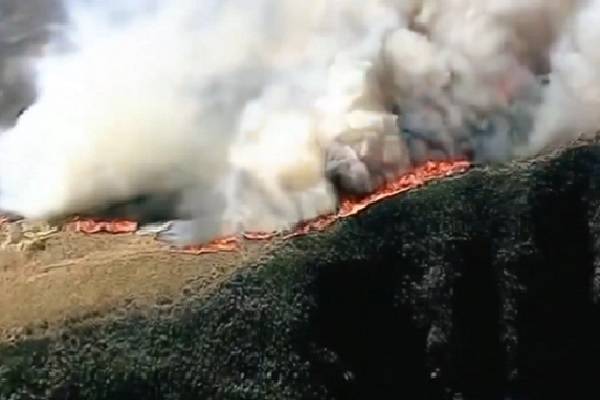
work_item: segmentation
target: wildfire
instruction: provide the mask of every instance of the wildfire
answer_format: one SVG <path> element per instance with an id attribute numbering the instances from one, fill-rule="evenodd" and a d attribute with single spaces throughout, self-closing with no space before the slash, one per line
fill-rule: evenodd
<path id="1" fill-rule="evenodd" d="M 64 228 L 66 231 L 79 232 L 88 234 L 92 234 L 101 232 L 114 233 L 132 233 L 137 231 L 138 227 L 138 223 L 134 221 L 117 219 L 119 220 L 111 220 L 107 221 L 103 220 L 87 219 L 80 219 L 78 218 L 73 221 L 68 223 Z"/>
<path id="2" fill-rule="evenodd" d="M 419 187 L 433 180 L 465 172 L 470 168 L 471 164 L 466 161 L 443 161 L 435 162 L 431 161 L 407 174 L 387 183 L 372 194 L 362 197 L 347 197 L 342 199 L 337 213 L 325 215 L 315 219 L 299 223 L 292 231 L 284 234 L 282 239 L 288 239 L 318 231 L 323 231 L 339 219 L 345 218 L 359 213 L 368 207 L 384 199 Z M 262 241 L 271 239 L 280 233 L 277 232 L 246 232 L 239 236 L 233 236 L 218 238 L 206 244 L 182 247 L 173 251 L 196 255 L 223 252 L 234 252 L 240 250 L 244 240 L 255 241 Z M 117 234 L 135 233 L 138 229 L 138 222 L 120 219 L 114 220 L 81 219 L 77 218 L 67 224 L 64 228 L 67 231 L 91 234 L 102 232 Z M 0 223 L 4 222 L 4 218 L 0 216 Z"/>
<path id="3" fill-rule="evenodd" d="M 341 200 L 341 204 L 337 213 L 322 216 L 318 218 L 300 223 L 291 232 L 284 235 L 284 240 L 318 231 L 323 231 L 339 219 L 345 218 L 359 213 L 368 207 L 384 199 L 421 186 L 433 180 L 465 172 L 470 168 L 471 164 L 466 161 L 456 161 L 450 162 L 444 161 L 436 162 L 430 161 L 406 174 L 399 177 L 395 180 L 389 182 L 373 193 L 364 197 L 347 197 Z M 226 251 L 230 252 L 239 250 L 242 244 L 239 237 L 229 237 L 216 239 L 209 243 L 197 246 L 187 246 L 178 251 L 191 254 L 201 254 L 221 252 Z M 241 236 L 247 240 L 267 240 L 273 238 L 277 233 L 268 233 L 246 232 Z"/>
<path id="4" fill-rule="evenodd" d="M 184 246 L 182 249 L 174 251 L 190 254 L 198 255 L 203 254 L 225 252 L 234 252 L 240 250 L 241 246 L 241 242 L 239 238 L 234 236 L 229 236 L 231 237 L 219 238 L 214 240 L 204 245 L 194 246 Z"/>

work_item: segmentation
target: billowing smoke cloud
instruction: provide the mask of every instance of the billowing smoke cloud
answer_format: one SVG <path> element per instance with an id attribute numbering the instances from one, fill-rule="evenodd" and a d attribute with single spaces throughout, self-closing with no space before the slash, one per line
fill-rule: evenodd
<path id="1" fill-rule="evenodd" d="M 58 0 L 2 0 L 0 4 L 0 127 L 7 127 L 13 122 L 15 117 L 25 106 L 34 100 L 34 88 L 30 65 L 41 47 L 53 30 L 53 23 L 64 17 L 62 7 Z"/>
<path id="2" fill-rule="evenodd" d="M 600 48 L 594 44 L 600 40 L 600 0 L 582 2 L 580 9 L 564 29 L 551 51 L 551 75 L 550 84 L 544 90 L 542 105 L 537 109 L 535 117 L 536 126 L 531 135 L 530 150 L 540 150 L 560 143 L 566 139 L 571 139 L 575 135 L 595 135 L 600 129 L 600 59 Z"/>
<path id="3" fill-rule="evenodd" d="M 63 4 L 67 14 L 35 62 L 22 64 L 34 72 L 35 101 L 0 137 L 0 208 L 29 217 L 45 218 L 89 211 L 141 196 L 176 195 L 176 214 L 181 220 L 170 233 L 173 240 L 197 241 L 242 230 L 273 230 L 335 209 L 338 190 L 367 193 L 390 178 L 428 159 L 472 158 L 482 161 L 506 160 L 600 128 L 596 106 L 600 104 L 600 52 L 595 46 L 600 35 L 600 0 L 316 0 L 308 4 L 294 0 L 173 0 L 165 3 L 157 0 L 70 0 Z"/>

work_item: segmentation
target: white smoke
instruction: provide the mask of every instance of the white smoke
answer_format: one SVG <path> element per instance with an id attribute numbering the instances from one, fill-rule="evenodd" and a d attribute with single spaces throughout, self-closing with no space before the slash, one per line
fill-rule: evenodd
<path id="1" fill-rule="evenodd" d="M 551 52 L 551 79 L 543 97 L 543 102 L 536 115 L 536 125 L 531 137 L 531 150 L 538 150 L 557 144 L 576 135 L 588 136 L 596 134 L 600 128 L 600 48 L 596 45 L 600 40 L 600 1 L 589 1 L 584 3 L 579 11 L 564 30 Z"/>
<path id="2" fill-rule="evenodd" d="M 69 0 L 65 4 L 69 19 L 35 63 L 37 99 L 0 138 L 0 209 L 30 217 L 45 218 L 87 211 L 142 194 L 180 193 L 179 215 L 188 221 L 175 224 L 171 240 L 197 241 L 241 230 L 273 230 L 333 210 L 338 202 L 332 182 L 357 193 L 372 190 L 381 182 L 429 158 L 473 157 L 484 161 L 508 159 L 518 152 L 535 150 L 582 132 L 593 133 L 600 125 L 595 106 L 600 105 L 600 52 L 594 46 L 600 36 L 600 0 L 316 0 L 308 4 L 294 0 L 172 0 L 168 2 L 153 0 Z M 541 76 L 549 76 L 550 84 L 544 87 Z"/>

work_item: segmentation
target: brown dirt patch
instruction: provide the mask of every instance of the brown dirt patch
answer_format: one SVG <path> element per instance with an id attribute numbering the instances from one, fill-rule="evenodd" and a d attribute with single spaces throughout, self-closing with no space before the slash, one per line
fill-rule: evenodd
<path id="1" fill-rule="evenodd" d="M 27 236 L 14 234 L 18 230 L 17 223 L 5 223 L 0 228 L 0 303 L 0 332 L 8 332 L 16 329 L 56 325 L 66 320 L 101 314 L 115 308 L 134 302 L 139 305 L 154 304 L 164 298 L 174 299 L 193 283 L 194 290 L 209 290 L 222 281 L 242 265 L 264 252 L 265 242 L 246 243 L 242 251 L 234 253 L 207 254 L 198 256 L 173 252 L 152 237 L 145 237 L 132 234 L 100 234 L 90 235 L 61 231 L 49 233 L 48 225 L 31 229 Z"/>

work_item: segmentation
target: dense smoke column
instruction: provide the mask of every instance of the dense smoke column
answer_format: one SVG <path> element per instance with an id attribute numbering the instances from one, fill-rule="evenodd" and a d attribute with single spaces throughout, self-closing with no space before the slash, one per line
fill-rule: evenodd
<path id="1" fill-rule="evenodd" d="M 364 78 L 368 82 L 356 102 L 371 106 L 379 104 L 382 115 L 379 124 L 366 122 L 376 116 L 362 114 L 363 134 L 359 140 L 343 140 L 348 131 L 337 137 L 344 144 L 329 146 L 328 174 L 346 191 L 361 193 L 381 183 L 381 178 L 405 172 L 407 165 L 417 166 L 428 160 L 466 159 L 481 162 L 505 161 L 520 155 L 529 154 L 529 135 L 537 124 L 537 112 L 546 94 L 551 52 L 554 44 L 562 34 L 578 3 L 571 0 L 558 1 L 554 3 L 456 0 L 450 1 L 425 0 L 397 2 L 397 9 L 402 11 L 407 25 L 399 25 L 381 38 L 379 55 L 371 59 L 372 66 L 369 72 L 376 79 Z M 395 163 L 383 162 L 380 146 L 372 144 L 383 141 L 382 136 L 392 138 L 395 130 L 386 121 L 392 114 L 396 117 L 395 147 L 403 150 L 395 152 Z M 359 118 L 354 118 L 354 125 L 360 125 Z M 357 115 L 357 110 L 348 110 Z M 380 135 L 371 135 L 374 130 Z"/>
<path id="2" fill-rule="evenodd" d="M 569 140 L 573 128 L 590 134 L 600 126 L 597 116 L 598 59 L 597 52 L 600 1 L 432 0 L 321 0 L 309 9 L 294 0 L 257 0 L 252 8 L 244 1 L 143 0 L 101 1 L 67 0 L 63 4 L 69 17 L 42 53 L 40 48 L 52 29 L 51 21 L 63 20 L 58 3 L 45 1 L 22 0 L 2 4 L 0 61 L 3 109 L 0 120 L 6 127 L 0 137 L 0 208 L 29 217 L 44 218 L 87 211 L 148 195 L 176 194 L 180 219 L 188 219 L 181 230 L 199 240 L 243 230 L 271 231 L 333 211 L 339 199 L 333 185 L 342 191 L 363 194 L 428 160 L 468 159 L 483 162 L 503 161 L 535 151 L 551 142 Z M 20 110 L 34 100 L 14 124 L 10 124 Z"/>
<path id="3" fill-rule="evenodd" d="M 30 64 L 33 58 L 39 56 L 43 46 L 47 41 L 52 32 L 53 23 L 64 20 L 64 14 L 61 0 L 1 0 L 0 5 L 0 127 L 5 127 L 14 123 L 20 112 L 35 100 L 35 91 L 33 81 L 34 75 L 30 68 Z"/>

